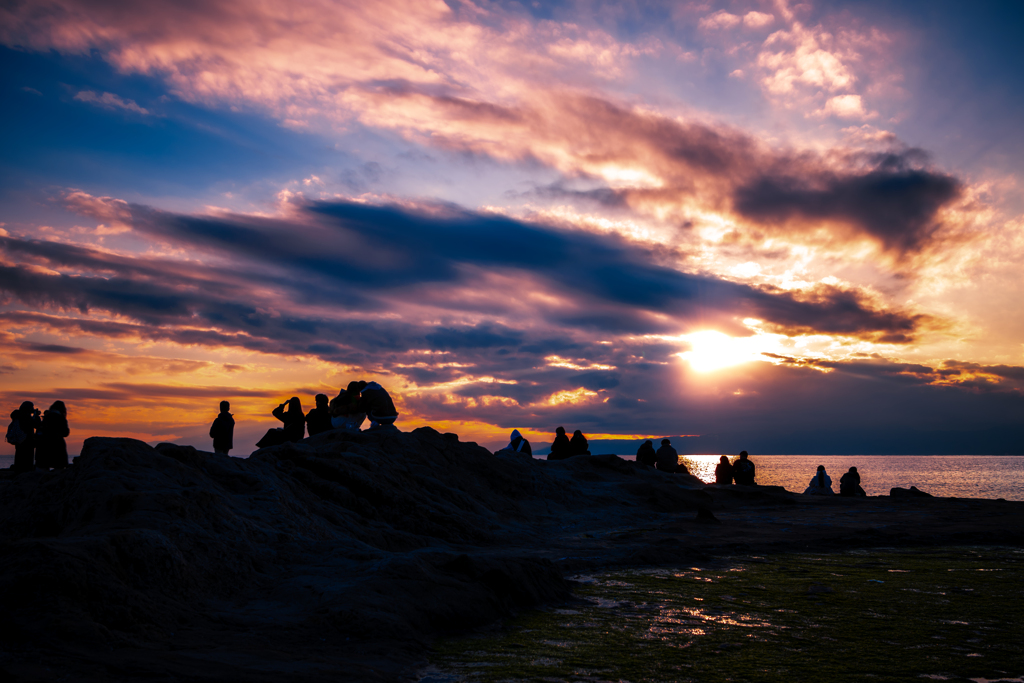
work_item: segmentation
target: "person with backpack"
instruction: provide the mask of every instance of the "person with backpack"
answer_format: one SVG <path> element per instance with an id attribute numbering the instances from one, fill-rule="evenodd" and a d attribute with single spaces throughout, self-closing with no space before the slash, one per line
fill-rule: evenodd
<path id="1" fill-rule="evenodd" d="M 68 467 L 68 456 L 65 438 L 70 434 L 66 416 L 67 410 L 63 401 L 58 400 L 53 403 L 49 409 L 44 412 L 37 435 L 36 456 L 36 466 L 45 469 L 62 469 Z"/>
<path id="2" fill-rule="evenodd" d="M 517 429 L 514 429 L 510 436 L 510 443 L 501 450 L 509 450 L 522 453 L 532 457 L 532 448 L 529 441 L 523 437 Z"/>
<path id="3" fill-rule="evenodd" d="M 370 429 L 393 425 L 398 418 L 398 414 L 392 399 L 386 390 L 376 382 L 368 382 L 361 392 L 361 406 L 371 422 Z"/>
<path id="4" fill-rule="evenodd" d="M 35 442 L 35 432 L 41 424 L 40 412 L 31 401 L 24 401 L 18 409 L 10 414 L 12 421 L 7 432 L 7 441 L 15 446 L 15 457 L 13 469 L 18 472 L 30 471 L 34 468 Z"/>
<path id="5" fill-rule="evenodd" d="M 213 440 L 213 448 L 215 453 L 228 455 L 233 446 L 233 431 L 235 423 L 232 416 L 229 412 L 230 408 L 230 403 L 226 400 L 219 403 L 220 412 L 214 421 L 210 428 L 209 435 Z"/>

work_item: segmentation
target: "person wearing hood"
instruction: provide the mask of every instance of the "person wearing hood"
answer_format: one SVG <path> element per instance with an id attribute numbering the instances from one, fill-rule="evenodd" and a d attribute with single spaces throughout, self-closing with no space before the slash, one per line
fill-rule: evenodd
<path id="1" fill-rule="evenodd" d="M 754 463 L 748 459 L 748 454 L 745 450 L 740 452 L 738 460 L 732 462 L 733 474 L 735 484 L 742 485 L 755 486 L 755 476 L 756 468 Z"/>
<path id="2" fill-rule="evenodd" d="M 652 440 L 646 440 L 639 448 L 636 455 L 636 461 L 645 465 L 653 467 L 657 462 L 657 457 Z"/>
<path id="3" fill-rule="evenodd" d="M 588 440 L 585 437 L 580 430 L 575 430 L 570 442 L 570 448 L 569 452 L 570 456 L 583 455 L 590 455 Z"/>
<path id="4" fill-rule="evenodd" d="M 722 455 L 720 461 L 715 470 L 716 484 L 731 485 L 733 481 L 733 468 L 727 456 Z"/>
<path id="5" fill-rule="evenodd" d="M 347 432 L 358 433 L 362 424 L 365 420 L 366 414 L 361 404 L 360 393 L 368 384 L 363 381 L 351 381 L 329 404 L 329 411 L 332 427 L 336 429 L 341 429 Z"/>
<path id="6" fill-rule="evenodd" d="M 523 453 L 532 457 L 532 449 L 528 440 L 523 437 L 517 429 L 511 431 L 510 442 L 506 447 L 500 450 L 511 450 L 517 452 Z"/>
<path id="7" fill-rule="evenodd" d="M 559 460 L 568 458 L 570 455 L 570 441 L 566 434 L 564 427 L 560 426 L 556 428 L 556 436 L 551 445 L 550 452 L 546 459 L 550 460 Z"/>
<path id="8" fill-rule="evenodd" d="M 328 403 L 328 397 L 324 394 L 317 394 L 315 397 L 315 407 L 309 411 L 305 418 L 308 434 L 311 436 L 333 429 Z"/>
<path id="9" fill-rule="evenodd" d="M 361 392 L 361 406 L 371 422 L 370 427 L 372 429 L 384 426 L 393 425 L 398 418 L 398 414 L 392 399 L 386 390 L 376 382 L 368 382 Z"/>
<path id="10" fill-rule="evenodd" d="M 807 488 L 804 492 L 805 495 L 824 495 L 828 496 L 835 495 L 832 489 L 832 483 L 831 479 L 826 473 L 824 465 L 819 465 L 815 474 L 812 478 Z"/>
<path id="11" fill-rule="evenodd" d="M 860 476 L 856 467 L 850 467 L 848 472 L 842 475 L 840 482 L 840 496 L 849 497 L 866 497 L 866 493 L 860 485 Z"/>
<path id="12" fill-rule="evenodd" d="M 68 455 L 65 437 L 69 436 L 69 429 L 66 417 L 67 410 L 63 401 L 57 400 L 43 414 L 37 437 L 36 456 L 36 467 L 62 469 L 68 467 Z"/>
<path id="13" fill-rule="evenodd" d="M 213 439 L 213 448 L 215 453 L 228 455 L 233 446 L 233 431 L 235 423 L 232 414 L 230 414 L 230 403 L 226 400 L 219 403 L 220 412 L 212 424 L 208 435 Z"/>
<path id="14" fill-rule="evenodd" d="M 671 445 L 670 440 L 666 438 L 661 441 L 661 446 L 656 453 L 656 468 L 660 471 L 674 473 L 679 471 L 678 453 Z"/>
<path id="15" fill-rule="evenodd" d="M 31 471 L 35 465 L 34 461 L 36 441 L 35 433 L 41 425 L 40 411 L 36 409 L 31 401 L 24 401 L 18 409 L 11 414 L 12 421 L 16 422 L 24 436 L 21 442 L 15 444 L 15 457 L 13 465 L 13 469 L 20 472 Z"/>

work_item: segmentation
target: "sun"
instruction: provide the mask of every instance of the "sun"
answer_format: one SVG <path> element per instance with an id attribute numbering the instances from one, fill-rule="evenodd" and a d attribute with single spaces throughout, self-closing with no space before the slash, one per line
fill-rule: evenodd
<path id="1" fill-rule="evenodd" d="M 682 358 L 688 361 L 692 369 L 698 372 L 708 372 L 760 359 L 761 355 L 759 347 L 763 343 L 755 336 L 734 338 L 715 330 L 706 330 L 683 336 L 683 339 L 691 344 L 691 350 L 677 354 Z"/>

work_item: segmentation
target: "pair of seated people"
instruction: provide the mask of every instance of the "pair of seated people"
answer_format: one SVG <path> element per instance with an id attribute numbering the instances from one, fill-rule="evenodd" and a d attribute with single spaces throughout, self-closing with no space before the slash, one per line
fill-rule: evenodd
<path id="1" fill-rule="evenodd" d="M 556 436 L 551 446 L 550 453 L 547 458 L 549 460 L 560 460 L 565 459 L 579 455 L 590 455 L 588 439 L 585 437 L 580 430 L 575 430 L 571 439 L 566 436 L 566 430 L 560 425 L 556 430 Z"/>
<path id="2" fill-rule="evenodd" d="M 836 495 L 832 489 L 832 480 L 827 474 L 823 465 L 819 465 L 815 474 L 804 492 L 805 495 Z M 840 479 L 840 495 L 848 497 L 867 497 L 860 485 L 860 476 L 856 467 L 852 467 Z"/>
<path id="3" fill-rule="evenodd" d="M 654 467 L 660 471 L 671 473 L 689 473 L 688 469 L 685 464 L 679 462 L 678 453 L 671 444 L 670 438 L 663 438 L 660 448 L 655 451 L 652 440 L 645 441 L 638 450 L 636 458 L 637 462 Z"/>
<path id="4" fill-rule="evenodd" d="M 358 432 L 365 419 L 369 416 L 371 429 L 392 424 L 397 420 L 398 414 L 392 399 L 386 390 L 376 382 L 352 381 L 326 406 L 327 416 L 331 425 L 326 429 L 340 429 L 351 432 Z"/>
<path id="5" fill-rule="evenodd" d="M 715 471 L 715 484 L 733 485 L 734 479 L 736 484 L 754 486 L 756 468 L 753 462 L 748 459 L 747 451 L 741 451 L 737 460 L 731 464 L 727 456 L 722 455 Z"/>

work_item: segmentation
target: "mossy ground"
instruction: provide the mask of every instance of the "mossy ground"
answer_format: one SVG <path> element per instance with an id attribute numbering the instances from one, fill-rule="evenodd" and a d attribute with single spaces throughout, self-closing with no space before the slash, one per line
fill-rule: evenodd
<path id="1" fill-rule="evenodd" d="M 620 571 L 577 577 L 579 603 L 521 615 L 498 631 L 474 637 L 441 641 L 435 644 L 433 680 L 500 681 L 778 681 L 1024 680 L 1024 550 L 1000 548 L 949 548 L 918 550 L 875 550 L 823 555 L 793 554 L 742 558 L 697 567 Z"/>

